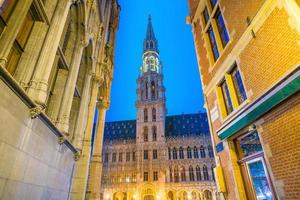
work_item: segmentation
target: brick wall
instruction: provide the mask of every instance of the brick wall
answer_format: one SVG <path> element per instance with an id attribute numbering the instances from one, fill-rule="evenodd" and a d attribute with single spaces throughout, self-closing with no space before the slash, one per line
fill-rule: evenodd
<path id="1" fill-rule="evenodd" d="M 278 106 L 262 118 L 263 120 L 261 135 L 264 147 L 270 148 L 270 153 L 266 153 L 271 169 L 269 169 L 273 175 L 275 186 L 281 198 L 284 195 L 286 200 L 292 200 L 300 199 L 300 122 L 299 118 L 300 114 L 300 92 L 299 92 Z M 280 183 L 283 182 L 283 186 L 284 194 L 281 193 L 280 185 L 277 186 L 277 183 Z"/>

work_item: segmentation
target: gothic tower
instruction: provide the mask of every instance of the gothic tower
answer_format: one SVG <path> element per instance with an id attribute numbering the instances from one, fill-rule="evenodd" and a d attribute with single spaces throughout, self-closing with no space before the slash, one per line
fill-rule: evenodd
<path id="1" fill-rule="evenodd" d="M 152 181 L 155 177 L 157 172 L 159 178 L 163 183 L 164 173 L 160 167 L 160 163 L 165 157 L 165 152 L 163 151 L 165 144 L 165 138 L 164 134 L 165 130 L 165 118 L 166 114 L 165 95 L 165 90 L 163 84 L 162 66 L 160 62 L 158 47 L 158 43 L 155 37 L 151 19 L 149 15 L 146 36 L 144 40 L 143 53 L 142 57 L 143 61 L 142 65 L 140 69 L 140 74 L 137 81 L 137 99 L 136 103 L 137 113 L 136 129 L 137 133 L 136 135 L 138 158 L 138 168 L 140 172 L 140 181 L 145 181 L 148 172 L 148 181 Z"/>

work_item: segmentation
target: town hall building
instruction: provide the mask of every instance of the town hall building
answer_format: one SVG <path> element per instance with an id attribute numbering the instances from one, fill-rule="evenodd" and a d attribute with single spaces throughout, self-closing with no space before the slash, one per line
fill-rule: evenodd
<path id="1" fill-rule="evenodd" d="M 137 98 L 136 102 L 137 114 L 136 120 L 131 120 L 111 122 L 106 122 L 105 126 L 103 144 L 103 171 L 101 188 L 103 199 L 119 200 L 132 199 L 153 200 L 164 199 L 173 200 L 184 200 L 188 199 L 197 200 L 203 199 L 208 200 L 215 199 L 216 193 L 215 179 L 213 171 L 215 165 L 213 152 L 206 113 L 185 114 L 172 116 L 167 116 L 165 90 L 163 82 L 162 64 L 159 57 L 158 42 L 155 36 L 152 24 L 151 18 L 149 15 L 146 37 L 144 41 L 142 58 L 143 60 L 139 76 L 137 80 Z"/>

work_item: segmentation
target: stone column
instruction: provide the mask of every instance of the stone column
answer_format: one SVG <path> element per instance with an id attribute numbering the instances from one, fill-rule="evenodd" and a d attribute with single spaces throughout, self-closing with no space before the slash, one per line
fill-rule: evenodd
<path id="1" fill-rule="evenodd" d="M 66 83 L 62 101 L 61 104 L 60 110 L 58 116 L 57 122 L 57 126 L 61 131 L 67 135 L 69 135 L 68 130 L 69 132 L 69 121 L 73 98 L 77 80 L 82 55 L 84 46 L 85 46 L 85 43 L 81 41 L 78 41 L 75 47 L 73 54 L 67 81 Z"/>
<path id="2" fill-rule="evenodd" d="M 29 96 L 37 103 L 42 105 L 46 102 L 48 94 L 48 85 L 50 74 L 52 70 L 54 61 L 61 37 L 67 18 L 70 8 L 72 1 L 70 0 L 59 0 L 53 17 L 44 42 L 43 47 L 41 51 L 40 56 L 37 62 L 35 72 L 29 86 L 28 91 Z"/>
<path id="3" fill-rule="evenodd" d="M 94 143 L 94 147 L 93 152 L 90 169 L 89 184 L 90 195 L 90 199 L 95 199 L 99 200 L 100 198 L 101 179 L 102 175 L 102 147 L 104 131 L 105 119 L 106 110 L 109 108 L 109 102 L 107 101 L 103 101 L 98 104 L 98 119 L 96 133 Z"/>
<path id="4" fill-rule="evenodd" d="M 18 1 L 18 2 L 9 20 L 5 30 L 1 35 L 0 40 L 0 66 L 5 67 L 7 63 L 7 58 L 19 31 L 23 23 L 31 5 L 33 1 L 34 0 L 21 0 L 23 1 Z M 4 1 L 0 0 L 0 4 L 4 3 L 2 2 Z"/>
<path id="5" fill-rule="evenodd" d="M 88 108 L 87 126 L 84 132 L 84 137 L 82 143 L 81 155 L 79 160 L 76 163 L 73 176 L 72 184 L 72 188 L 71 192 L 70 199 L 75 200 L 84 200 L 85 198 L 87 184 L 89 172 L 90 165 L 91 149 L 92 131 L 94 123 L 95 111 L 97 99 L 98 91 L 100 81 L 101 80 L 97 77 L 93 79 L 92 83 L 91 94 L 89 103 Z"/>
<path id="6" fill-rule="evenodd" d="M 74 144 L 76 148 L 81 150 L 82 146 L 82 143 L 84 135 L 84 131 L 86 126 L 88 110 L 88 104 L 90 96 L 91 82 L 92 72 L 90 72 L 86 74 L 84 87 L 83 90 L 81 97 L 81 100 L 79 110 L 79 114 L 77 118 L 74 136 Z"/>

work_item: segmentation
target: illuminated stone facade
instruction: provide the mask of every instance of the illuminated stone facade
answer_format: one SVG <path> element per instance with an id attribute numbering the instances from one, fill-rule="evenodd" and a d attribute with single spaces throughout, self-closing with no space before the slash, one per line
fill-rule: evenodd
<path id="1" fill-rule="evenodd" d="M 87 177 L 98 177 L 101 172 L 101 154 L 105 112 L 109 105 L 111 80 L 113 75 L 113 66 L 115 39 L 118 24 L 120 8 L 116 0 L 0 0 L 0 113 L 0 199 L 100 199 L 100 181 Z M 94 121 L 94 114 L 97 106 L 99 111 L 98 129 L 95 138 L 94 152 L 91 156 L 92 129 Z"/>
<path id="2" fill-rule="evenodd" d="M 299 121 L 300 111 L 300 13 L 299 0 L 250 0 L 246 1 L 220 0 L 189 0 L 190 14 L 187 18 L 187 22 L 191 24 L 206 102 L 213 141 L 216 152 L 216 174 L 220 198 L 233 200 L 248 199 L 300 199 L 300 181 L 299 177 L 300 161 L 300 125 Z"/>
<path id="3" fill-rule="evenodd" d="M 177 116 L 166 116 L 166 107 L 165 90 L 163 82 L 162 66 L 160 62 L 158 47 L 158 43 L 155 37 L 151 20 L 151 16 L 149 18 L 146 36 L 144 41 L 143 56 L 143 61 L 137 83 L 137 99 L 136 103 L 137 113 L 137 119 L 128 121 L 108 122 L 105 125 L 105 131 L 103 149 L 103 163 L 102 190 L 104 199 L 122 200 L 125 199 L 144 199 L 142 200 L 167 199 L 173 200 L 182 199 L 191 199 L 195 200 L 206 199 L 215 199 L 215 187 L 213 171 L 214 165 L 214 155 L 209 134 L 207 118 L 205 113 L 179 115 Z"/>

